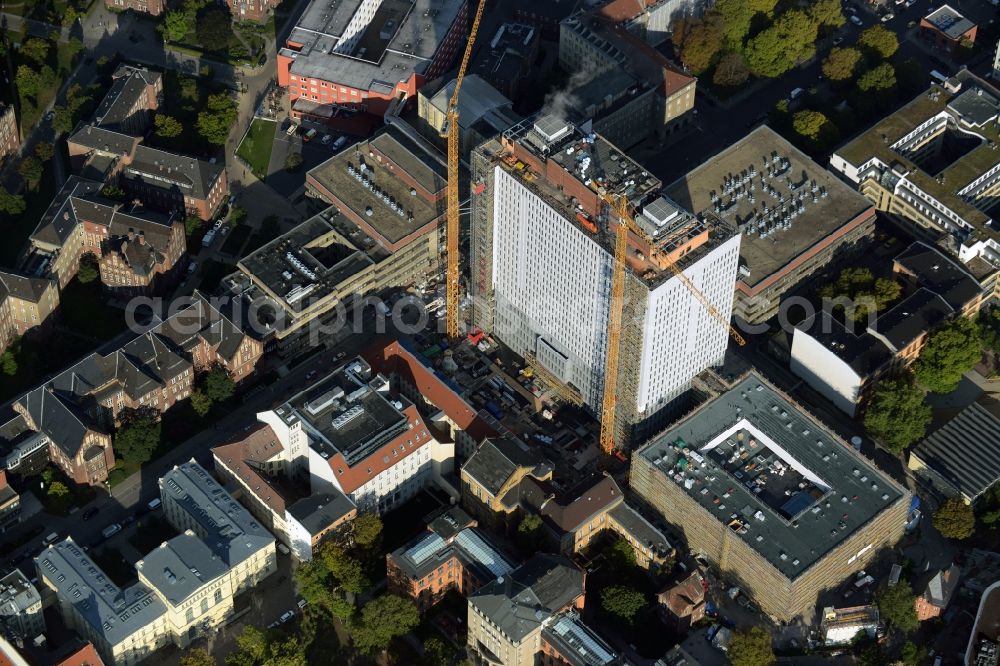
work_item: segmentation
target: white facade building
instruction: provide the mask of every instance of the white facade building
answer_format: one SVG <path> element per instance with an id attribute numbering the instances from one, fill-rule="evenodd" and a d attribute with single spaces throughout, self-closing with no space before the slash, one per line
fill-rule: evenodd
<path id="1" fill-rule="evenodd" d="M 533 353 L 546 368 L 579 390 L 585 403 L 598 410 L 602 397 L 613 257 L 610 252 L 578 224 L 565 216 L 510 172 L 497 165 L 494 170 L 492 245 L 492 287 L 495 298 L 495 335 L 518 353 Z M 715 320 L 677 276 L 651 282 L 629 273 L 627 292 L 639 293 L 641 301 L 626 307 L 625 327 L 638 326 L 641 337 L 640 365 L 634 410 L 644 417 L 652 414 L 688 389 L 693 376 L 723 361 L 728 342 L 728 329 Z M 686 277 L 705 295 L 727 322 L 731 316 L 741 236 L 734 233 L 682 268 Z M 660 227 L 693 217 L 662 197 L 642 210 L 651 227 Z"/>

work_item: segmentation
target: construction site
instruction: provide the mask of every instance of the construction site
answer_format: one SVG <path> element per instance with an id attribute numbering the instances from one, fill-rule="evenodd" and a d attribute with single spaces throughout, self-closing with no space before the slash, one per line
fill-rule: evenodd
<path id="1" fill-rule="evenodd" d="M 563 395 L 596 413 L 602 410 L 606 373 L 615 378 L 615 441 L 623 444 L 656 426 L 669 412 L 660 412 L 687 392 L 692 377 L 721 361 L 726 349 L 740 239 L 735 227 L 713 214 L 694 215 L 662 193 L 662 183 L 622 151 L 600 137 L 551 115 L 528 119 L 480 147 L 472 154 L 471 289 L 475 323 L 523 358 L 544 378 L 564 388 Z M 619 249 L 623 271 L 621 330 L 612 329 L 613 280 Z M 615 372 L 608 372 L 608 348 L 616 349 Z"/>

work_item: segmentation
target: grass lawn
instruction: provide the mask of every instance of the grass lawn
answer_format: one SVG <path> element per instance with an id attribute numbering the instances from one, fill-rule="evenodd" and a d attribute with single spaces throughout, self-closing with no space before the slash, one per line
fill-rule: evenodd
<path id="1" fill-rule="evenodd" d="M 126 329 L 124 311 L 107 305 L 98 280 L 84 285 L 74 278 L 60 294 L 60 310 L 64 326 L 84 336 L 88 336 L 103 341 L 110 340 Z"/>
<path id="2" fill-rule="evenodd" d="M 249 130 L 237 150 L 237 155 L 248 163 L 254 175 L 259 179 L 266 177 L 276 128 L 276 121 L 256 118 L 252 122 Z"/>

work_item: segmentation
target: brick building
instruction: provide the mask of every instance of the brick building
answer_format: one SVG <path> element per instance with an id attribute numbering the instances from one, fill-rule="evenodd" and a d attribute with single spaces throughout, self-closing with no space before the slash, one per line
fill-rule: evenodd
<path id="1" fill-rule="evenodd" d="M 963 44 L 974 45 L 979 27 L 949 5 L 946 4 L 935 9 L 929 14 L 921 19 L 919 25 L 919 33 L 921 37 L 929 42 L 935 47 L 952 54 L 956 53 Z"/>
<path id="2" fill-rule="evenodd" d="M 226 0 L 226 3 L 235 21 L 252 21 L 263 22 L 271 15 L 275 7 L 279 4 L 278 0 Z"/>
<path id="3" fill-rule="evenodd" d="M 464 46 L 467 33 L 468 0 L 343 0 L 332 11 L 325 0 L 314 0 L 304 11 L 277 56 L 278 83 L 288 91 L 292 117 L 309 119 L 320 123 L 335 123 L 339 114 L 351 115 L 358 112 L 380 117 L 412 99 L 424 83 L 442 75 L 450 68 L 456 54 Z"/>
<path id="4" fill-rule="evenodd" d="M 656 595 L 662 613 L 669 624 L 682 634 L 695 624 L 705 617 L 706 603 L 707 599 L 705 583 L 700 573 L 692 572 L 688 577 L 665 588 Z"/>
<path id="5" fill-rule="evenodd" d="M 453 507 L 433 520 L 427 527 L 428 531 L 386 556 L 388 588 L 391 593 L 410 598 L 416 603 L 420 611 L 424 612 L 439 601 L 448 591 L 454 591 L 463 596 L 468 596 L 488 583 L 508 574 L 513 568 L 512 559 L 493 543 L 488 533 L 477 528 L 475 520 L 459 508 Z"/>
<path id="6" fill-rule="evenodd" d="M 17 154 L 20 148 L 21 143 L 20 138 L 20 132 L 14 107 L 10 105 L 0 103 L 0 166 L 10 157 Z"/>
<path id="7" fill-rule="evenodd" d="M 44 327 L 51 323 L 51 318 L 59 306 L 59 293 L 57 284 L 53 279 L 29 277 L 9 272 L 0 272 L 0 351 L 6 348 L 15 338 Z"/>
<path id="8" fill-rule="evenodd" d="M 166 6 L 165 0 L 104 0 L 106 7 L 111 10 L 118 12 L 122 12 L 130 10 L 135 12 L 148 14 L 154 16 L 159 16 L 164 13 Z"/>
<path id="9" fill-rule="evenodd" d="M 754 372 L 747 374 L 724 393 L 695 410 L 657 436 L 631 457 L 630 485 L 636 495 L 682 533 L 689 548 L 719 568 L 724 576 L 740 585 L 769 616 L 786 621 L 814 616 L 818 596 L 866 566 L 882 549 L 892 547 L 903 535 L 911 494 Z"/>
<path id="10" fill-rule="evenodd" d="M 48 442 L 49 456 L 75 483 L 92 485 L 104 482 L 114 462 L 111 434 L 123 410 L 153 409 L 161 413 L 190 396 L 197 372 L 217 366 L 224 368 L 237 384 L 251 376 L 262 351 L 260 342 L 246 335 L 196 292 L 191 305 L 133 339 L 118 350 L 105 354 L 95 352 L 15 400 L 12 406 L 23 418 L 28 429 L 44 434 Z"/>

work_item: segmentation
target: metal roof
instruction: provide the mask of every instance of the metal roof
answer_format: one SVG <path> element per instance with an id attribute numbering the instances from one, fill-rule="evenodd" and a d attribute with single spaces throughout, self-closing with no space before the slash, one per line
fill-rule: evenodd
<path id="1" fill-rule="evenodd" d="M 972 403 L 952 419 L 926 437 L 911 450 L 910 455 L 916 457 L 934 472 L 951 484 L 956 491 L 973 501 L 994 485 L 1000 477 L 1000 419 L 978 403 Z"/>

